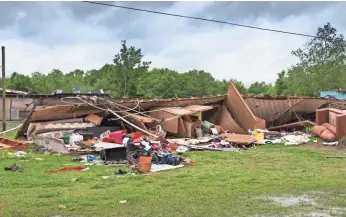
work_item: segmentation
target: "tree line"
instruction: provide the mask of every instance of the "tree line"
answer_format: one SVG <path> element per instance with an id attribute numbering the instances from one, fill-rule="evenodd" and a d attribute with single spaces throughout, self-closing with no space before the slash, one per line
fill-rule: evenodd
<path id="1" fill-rule="evenodd" d="M 68 73 L 63 73 L 60 69 L 55 69 L 48 73 L 35 72 L 30 75 L 26 75 L 14 72 L 7 79 L 7 88 L 35 93 L 49 94 L 59 89 L 67 93 L 72 92 L 73 86 L 77 86 L 81 92 L 97 91 L 101 89 L 113 97 L 122 98 L 142 97 L 147 98 L 196 97 L 217 95 L 226 93 L 228 86 L 228 79 L 217 80 L 208 72 L 201 70 L 193 70 L 182 73 L 166 68 L 150 68 L 151 61 L 143 61 L 142 49 L 126 45 L 125 39 L 121 44 L 121 50 L 114 56 L 113 63 L 104 65 L 99 69 L 85 71 L 77 69 Z M 230 78 L 235 84 L 241 93 L 246 94 L 289 95 L 318 96 L 320 90 L 327 90 L 345 88 L 346 84 L 346 44 L 343 34 L 338 34 L 336 29 L 329 23 L 317 29 L 316 37 L 308 41 L 303 48 L 292 51 L 292 55 L 298 58 L 298 63 L 278 73 L 276 81 L 272 83 L 261 82 L 257 81 L 246 88 L 243 82 Z"/>

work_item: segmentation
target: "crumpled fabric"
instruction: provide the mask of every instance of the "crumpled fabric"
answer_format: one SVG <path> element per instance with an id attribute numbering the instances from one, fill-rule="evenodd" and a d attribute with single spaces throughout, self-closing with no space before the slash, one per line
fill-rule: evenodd
<path id="1" fill-rule="evenodd" d="M 55 170 L 47 170 L 44 172 L 51 173 L 57 173 L 61 172 L 74 171 L 81 171 L 87 168 L 83 167 L 84 166 L 76 166 L 74 167 L 65 167 L 61 169 Z"/>

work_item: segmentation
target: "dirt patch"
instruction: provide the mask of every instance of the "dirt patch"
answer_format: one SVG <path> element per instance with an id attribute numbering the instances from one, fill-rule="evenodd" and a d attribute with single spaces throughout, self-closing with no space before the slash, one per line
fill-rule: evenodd
<path id="1" fill-rule="evenodd" d="M 306 149 L 318 151 L 323 152 L 333 152 L 342 153 L 346 153 L 346 147 L 345 143 L 339 143 L 338 145 L 334 146 L 326 146 L 322 144 L 324 142 L 320 142 L 316 143 L 309 143 L 305 145 L 299 147 Z"/>
<path id="2" fill-rule="evenodd" d="M 295 213 L 293 216 L 292 214 L 292 217 L 294 216 L 309 217 L 335 217 L 334 215 L 330 215 L 329 212 L 325 212 L 321 211 L 323 212 L 318 212 L 302 213 Z M 291 216 L 287 216 L 287 217 L 291 217 Z"/>
<path id="3" fill-rule="evenodd" d="M 312 198 L 306 195 L 302 195 L 304 196 L 298 196 L 280 197 L 267 197 L 266 200 L 269 200 L 279 204 L 284 207 L 297 206 L 301 204 L 305 204 L 316 205 Z"/>

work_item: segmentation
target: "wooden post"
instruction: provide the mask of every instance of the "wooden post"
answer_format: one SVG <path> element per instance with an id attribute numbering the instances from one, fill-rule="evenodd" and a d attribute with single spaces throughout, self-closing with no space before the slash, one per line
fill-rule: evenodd
<path id="1" fill-rule="evenodd" d="M 10 117 L 10 121 L 12 121 L 12 111 L 11 113 L 12 109 L 13 102 L 12 101 L 12 97 L 9 98 L 10 104 L 9 112 L 10 116 L 9 119 Z"/>
<path id="2" fill-rule="evenodd" d="M 2 46 L 2 96 L 3 100 L 2 111 L 2 117 L 3 131 L 6 131 L 6 94 L 5 77 L 5 48 L 6 47 Z"/>

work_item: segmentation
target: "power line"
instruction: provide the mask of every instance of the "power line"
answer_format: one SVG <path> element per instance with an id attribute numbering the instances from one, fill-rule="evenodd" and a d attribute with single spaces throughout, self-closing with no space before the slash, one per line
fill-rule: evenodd
<path id="1" fill-rule="evenodd" d="M 275 32 L 279 33 L 295 35 L 300 36 L 315 38 L 316 36 L 306 34 L 291 32 L 278 30 L 253 26 L 246 25 L 229 22 L 203 18 L 190 16 L 175 14 L 155 11 L 143 9 L 117 5 L 105 3 L 97 2 L 86 1 L 82 1 L 82 2 L 87 3 L 112 7 L 138 11 L 163 15 L 170 16 L 178 17 L 182 18 L 198 20 L 206 21 L 216 23 L 218 23 L 230 25 L 253 29 L 265 31 Z"/>

